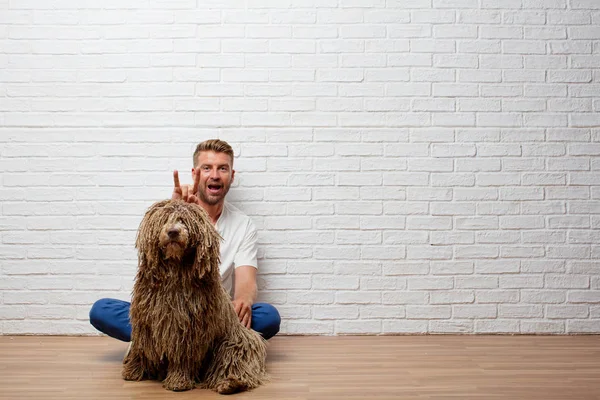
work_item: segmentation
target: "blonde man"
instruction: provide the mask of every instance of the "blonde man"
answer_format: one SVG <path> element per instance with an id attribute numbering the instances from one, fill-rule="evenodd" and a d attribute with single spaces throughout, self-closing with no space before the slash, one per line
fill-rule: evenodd
<path id="1" fill-rule="evenodd" d="M 193 185 L 184 185 L 180 183 L 178 171 L 173 172 L 174 186 L 172 198 L 200 205 L 207 213 L 223 239 L 220 248 L 220 272 L 223 285 L 232 298 L 233 306 L 242 324 L 262 334 L 265 339 L 269 339 L 279 331 L 280 319 L 279 313 L 272 305 L 264 303 L 255 303 L 257 295 L 256 275 L 258 266 L 257 259 L 257 231 L 250 218 L 225 200 L 227 194 L 234 180 L 235 172 L 233 168 L 234 151 L 227 142 L 217 139 L 211 139 L 198 144 L 193 155 L 193 167 L 191 171 Z M 90 312 L 90 322 L 98 330 L 112 337 L 125 341 L 131 341 L 131 326 L 129 320 L 129 311 L 130 303 L 115 299 L 101 299 L 94 304 Z"/>

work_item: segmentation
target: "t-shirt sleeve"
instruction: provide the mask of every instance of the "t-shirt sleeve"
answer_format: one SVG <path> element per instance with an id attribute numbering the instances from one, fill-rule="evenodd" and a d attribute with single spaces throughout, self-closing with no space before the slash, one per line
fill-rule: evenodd
<path id="1" fill-rule="evenodd" d="M 256 228 L 252 222 L 248 221 L 243 239 L 236 253 L 234 260 L 234 267 L 236 268 L 242 266 L 252 266 L 258 269 L 257 256 L 257 232 Z"/>

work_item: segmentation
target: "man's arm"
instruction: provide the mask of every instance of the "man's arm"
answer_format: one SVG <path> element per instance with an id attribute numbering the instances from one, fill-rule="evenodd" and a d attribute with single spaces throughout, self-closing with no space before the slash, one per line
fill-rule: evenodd
<path id="1" fill-rule="evenodd" d="M 252 308 L 257 296 L 257 282 L 256 284 L 257 269 L 252 266 L 245 265 L 235 268 L 235 279 L 234 298 L 233 303 L 236 313 L 243 325 L 250 329 L 251 326 Z"/>

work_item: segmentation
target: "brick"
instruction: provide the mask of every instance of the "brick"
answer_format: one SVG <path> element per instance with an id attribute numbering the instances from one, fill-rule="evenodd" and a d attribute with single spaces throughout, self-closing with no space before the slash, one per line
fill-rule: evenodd
<path id="1" fill-rule="evenodd" d="M 381 292 L 354 292 L 338 291 L 335 295 L 337 304 L 381 304 Z"/>
<path id="2" fill-rule="evenodd" d="M 539 232 L 534 231 L 530 232 L 523 232 L 523 243 L 566 243 L 566 235 L 564 232 L 548 231 L 541 231 Z"/>
<path id="3" fill-rule="evenodd" d="M 519 321 L 502 319 L 496 319 L 498 320 L 488 321 L 483 320 L 481 321 L 475 321 L 475 332 L 484 334 L 499 333 L 519 333 Z"/>
<path id="4" fill-rule="evenodd" d="M 477 303 L 485 304 L 488 303 L 519 303 L 519 291 L 515 290 L 483 290 L 479 291 L 475 290 L 475 298 Z"/>
<path id="5" fill-rule="evenodd" d="M 399 320 L 397 321 L 383 321 L 383 333 L 390 334 L 415 334 L 428 332 L 427 331 L 428 322 L 423 320 Z"/>
<path id="6" fill-rule="evenodd" d="M 466 334 L 473 333 L 473 325 L 474 325 L 472 321 L 462 321 L 458 320 L 454 321 L 432 320 L 429 324 L 429 333 L 449 333 Z"/>
<path id="7" fill-rule="evenodd" d="M 597 332 L 600 328 L 600 319 L 596 319 L 587 321 L 579 320 L 569 320 L 567 323 L 567 333 L 573 334 L 574 333 L 592 333 Z"/>
<path id="8" fill-rule="evenodd" d="M 450 233 L 443 231 L 445 232 L 431 232 L 431 245 L 442 245 L 465 244 L 474 244 L 474 235 L 469 232 L 464 232 Z"/>
<path id="9" fill-rule="evenodd" d="M 476 175 L 477 186 L 500 186 L 519 185 L 521 180 L 519 174 L 509 173 L 480 173 Z"/>
<path id="10" fill-rule="evenodd" d="M 479 10 L 458 10 L 458 14 L 457 17 L 459 22 L 465 23 L 486 24 L 500 23 L 502 19 L 501 12 L 493 10 L 491 11 L 483 10 Z M 454 22 L 452 21 L 446 21 L 449 22 Z"/>
<path id="11" fill-rule="evenodd" d="M 320 275 L 313 280 L 312 289 L 321 290 L 354 290 L 359 288 L 359 282 L 358 278 L 352 277 L 342 277 L 334 276 Z"/>
<path id="12" fill-rule="evenodd" d="M 549 305 L 546 309 L 546 318 L 553 319 L 566 319 L 587 318 L 589 315 L 589 308 L 586 304 L 585 306 L 579 305 Z"/>
<path id="13" fill-rule="evenodd" d="M 372 261 L 359 262 L 351 261 L 336 261 L 334 269 L 336 274 L 341 275 L 369 275 L 367 276 L 376 275 L 381 275 L 382 268 L 380 264 Z"/>
<path id="14" fill-rule="evenodd" d="M 390 260 L 405 259 L 406 249 L 402 246 L 363 246 L 361 250 L 361 259 Z"/>
<path id="15" fill-rule="evenodd" d="M 492 229 L 497 229 L 499 225 L 497 218 L 493 217 L 461 217 L 456 219 L 456 225 L 457 229 L 464 230 L 469 230 Z"/>
<path id="16" fill-rule="evenodd" d="M 320 247 L 314 249 L 314 256 L 316 259 L 333 260 L 337 259 L 354 260 L 359 258 L 360 251 L 354 246 L 339 246 L 337 247 Z"/>
<path id="17" fill-rule="evenodd" d="M 498 305 L 498 318 L 514 318 L 518 319 L 525 318 L 542 318 L 544 313 L 543 310 L 543 306 L 539 305 Z"/>
<path id="18" fill-rule="evenodd" d="M 402 278 L 394 279 L 387 278 L 369 277 L 362 277 L 360 280 L 360 289 L 364 291 L 394 290 L 401 290 L 406 289 L 406 280 Z"/>
<path id="19" fill-rule="evenodd" d="M 527 321 L 525 320 L 520 322 L 521 328 L 521 333 L 526 334 L 565 334 L 565 322 L 553 322 L 531 321 Z"/>
<path id="20" fill-rule="evenodd" d="M 429 296 L 427 291 L 394 291 L 392 292 L 383 292 L 383 304 L 427 304 Z"/>
<path id="21" fill-rule="evenodd" d="M 409 246 L 407 249 L 407 253 L 406 258 L 412 260 L 421 260 L 426 259 L 439 260 L 450 259 L 452 256 L 452 249 L 450 248 L 434 246 Z"/>
<path id="22" fill-rule="evenodd" d="M 437 277 L 433 278 L 408 278 L 408 286 L 409 290 L 427 290 L 452 289 L 453 285 L 452 279 L 447 277 Z"/>
<path id="23" fill-rule="evenodd" d="M 494 277 L 457 277 L 455 280 L 455 288 L 460 289 L 482 289 L 484 288 L 489 289 L 494 289 L 498 288 L 498 278 Z"/>
<path id="24" fill-rule="evenodd" d="M 505 274 L 516 273 L 520 272 L 520 266 L 518 262 L 510 260 L 488 260 L 482 261 L 478 260 L 475 264 L 475 272 L 479 274 Z"/>
<path id="25" fill-rule="evenodd" d="M 475 298 L 473 291 L 445 291 L 443 292 L 431 292 L 430 304 L 449 304 L 472 303 Z M 454 310 L 453 317 L 459 318 L 456 314 L 456 310 Z"/>
<path id="26" fill-rule="evenodd" d="M 313 309 L 313 315 L 316 320 L 327 320 L 350 319 L 357 319 L 359 315 L 359 307 L 355 306 L 315 306 Z"/>
<path id="27" fill-rule="evenodd" d="M 458 259 L 478 259 L 495 258 L 499 256 L 499 251 L 497 246 L 487 245 L 482 245 L 478 244 L 478 245 L 455 246 L 455 257 Z"/>
<path id="28" fill-rule="evenodd" d="M 546 14 L 542 11 L 528 11 L 522 10 L 514 11 L 505 11 L 503 14 L 503 22 L 507 24 L 526 25 L 542 25 L 546 23 Z"/>
<path id="29" fill-rule="evenodd" d="M 404 318 L 406 314 L 406 310 L 402 307 L 392 306 L 360 306 L 360 318 L 369 319 L 395 319 Z M 337 316 L 336 315 L 336 319 L 341 317 Z"/>
<path id="30" fill-rule="evenodd" d="M 452 223 L 451 218 L 447 217 L 407 217 L 407 229 L 412 230 L 442 230 L 451 229 Z"/>
<path id="31" fill-rule="evenodd" d="M 520 232 L 502 231 L 491 231 L 489 232 L 477 232 L 476 239 L 476 243 L 485 243 L 489 244 L 494 243 L 518 243 L 520 240 Z"/>
<path id="32" fill-rule="evenodd" d="M 332 304 L 334 299 L 334 293 L 330 291 L 325 291 L 321 292 L 315 291 L 310 291 L 306 292 L 293 290 L 287 292 L 287 298 L 289 303 L 294 304 L 313 304 L 317 305 Z"/>
<path id="33" fill-rule="evenodd" d="M 301 320 L 291 320 L 287 321 L 286 328 L 286 333 L 291 334 L 303 334 L 329 335 L 333 334 L 334 330 L 334 325 L 333 321 L 323 321 Z"/>
<path id="34" fill-rule="evenodd" d="M 498 193 L 497 189 L 493 188 L 456 188 L 454 192 L 456 200 L 463 201 L 474 201 L 479 200 L 483 201 L 496 200 L 498 199 Z"/>
<path id="35" fill-rule="evenodd" d="M 406 317 L 409 319 L 449 319 L 451 315 L 451 307 L 444 305 L 437 306 L 433 305 L 422 306 L 410 305 L 406 305 Z"/>
<path id="36" fill-rule="evenodd" d="M 453 317 L 460 319 L 488 319 L 497 317 L 497 305 L 457 305 L 453 307 Z"/>
<path id="37" fill-rule="evenodd" d="M 432 275 L 469 275 L 473 273 L 474 269 L 473 262 L 465 261 L 432 261 L 430 270 Z"/>

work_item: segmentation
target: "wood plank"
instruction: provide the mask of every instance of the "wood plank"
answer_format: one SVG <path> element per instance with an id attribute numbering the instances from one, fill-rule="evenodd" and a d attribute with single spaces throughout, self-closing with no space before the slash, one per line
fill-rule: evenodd
<path id="1" fill-rule="evenodd" d="M 600 399 L 600 336 L 442 336 L 403 336 L 277 337 L 269 341 L 268 370 L 272 377 L 272 382 L 251 392 L 235 395 L 236 399 L 276 399 L 280 400 L 327 399 L 559 399 Z M 223 397 L 210 391 L 197 389 L 182 393 L 174 393 L 164 390 L 159 382 L 125 382 L 120 377 L 121 361 L 128 344 L 104 337 L 80 337 L 0 336 L 0 399 L 215 399 Z"/>

